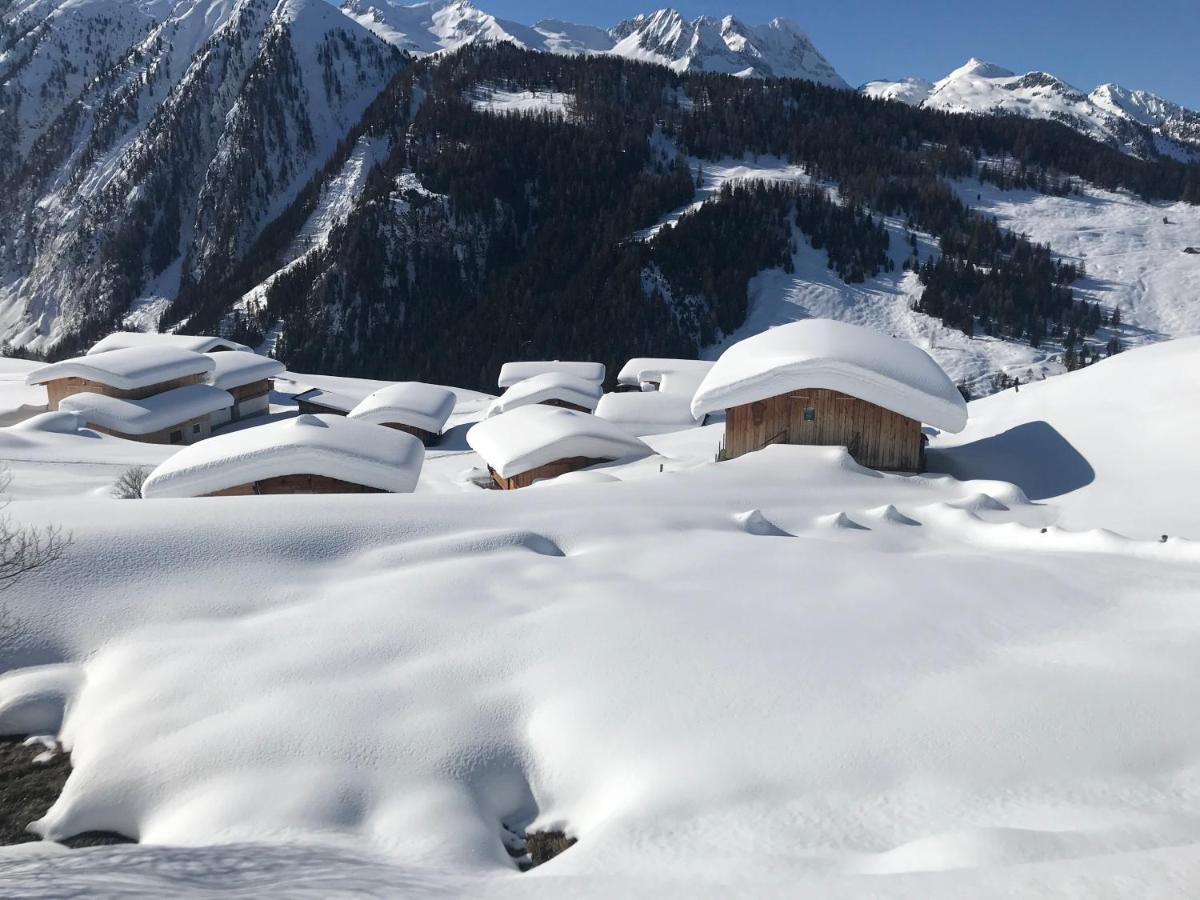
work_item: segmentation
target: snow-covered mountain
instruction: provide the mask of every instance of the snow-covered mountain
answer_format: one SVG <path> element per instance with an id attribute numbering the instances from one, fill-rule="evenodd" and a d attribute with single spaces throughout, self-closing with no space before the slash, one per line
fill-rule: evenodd
<path id="1" fill-rule="evenodd" d="M 1128 89 L 1115 84 L 1103 84 L 1087 94 L 1046 72 L 1032 72 L 1020 75 L 992 63 L 973 58 L 936 83 L 910 77 L 899 81 L 871 81 L 860 89 L 869 96 L 958 113 L 993 113 L 1012 114 L 1058 121 L 1090 137 L 1142 158 L 1165 156 L 1188 161 L 1200 160 L 1200 114 L 1150 93 Z"/>
<path id="2" fill-rule="evenodd" d="M 719 19 L 702 16 L 689 21 L 674 9 L 663 9 L 623 21 L 610 30 L 548 18 L 530 26 L 493 16 L 464 0 L 439 0 L 411 5 L 388 0 L 345 0 L 341 8 L 346 14 L 388 42 L 416 55 L 452 50 L 475 41 L 506 41 L 528 49 L 565 54 L 606 53 L 667 66 L 676 71 L 708 71 L 742 76 L 804 78 L 838 88 L 849 87 L 797 25 L 779 17 L 764 25 L 746 25 L 731 15 Z"/>

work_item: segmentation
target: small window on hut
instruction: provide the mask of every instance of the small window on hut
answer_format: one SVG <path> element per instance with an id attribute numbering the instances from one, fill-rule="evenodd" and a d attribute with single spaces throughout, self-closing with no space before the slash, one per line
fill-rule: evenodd
<path id="1" fill-rule="evenodd" d="M 201 430 L 201 426 L 198 422 L 192 425 L 192 432 L 195 436 L 195 434 L 200 434 Z"/>
<path id="2" fill-rule="evenodd" d="M 803 412 L 803 420 L 806 422 L 815 422 L 816 416 L 816 410 L 812 407 L 806 407 Z"/>
<path id="3" fill-rule="evenodd" d="M 170 443 L 174 444 L 182 442 L 183 435 L 181 430 L 177 430 L 170 432 L 169 439 Z"/>

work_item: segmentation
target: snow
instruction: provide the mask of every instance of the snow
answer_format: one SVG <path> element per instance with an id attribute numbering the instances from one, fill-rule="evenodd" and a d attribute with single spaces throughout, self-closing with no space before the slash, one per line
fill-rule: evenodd
<path id="1" fill-rule="evenodd" d="M 612 422 L 636 437 L 678 431 L 695 426 L 697 422 L 691 411 L 691 393 L 683 394 L 666 391 L 647 391 L 643 392 L 625 392 L 604 394 L 595 410 L 595 416 Z"/>
<path id="2" fill-rule="evenodd" d="M 699 360 L 643 357 L 630 359 L 620 371 L 617 378 L 618 384 L 639 387 L 650 384 L 658 384 L 658 390 L 674 393 L 687 394 L 689 399 L 714 363 L 709 360 Z"/>
<path id="3" fill-rule="evenodd" d="M 122 349 L 152 346 L 173 347 L 200 353 L 209 353 L 215 351 L 247 351 L 251 349 L 243 345 L 220 337 L 151 332 L 115 332 L 97 342 L 87 351 L 89 355 Z"/>
<path id="4" fill-rule="evenodd" d="M 605 364 L 593 362 L 556 361 L 534 361 L 508 362 L 502 365 L 497 385 L 502 389 L 506 389 L 523 380 L 542 374 L 555 372 L 571 375 L 584 380 L 602 384 L 606 376 Z"/>
<path id="5" fill-rule="evenodd" d="M 936 436 L 930 443 L 930 466 L 964 479 L 986 477 L 1013 482 L 1032 500 L 1041 501 L 1051 497 L 1062 512 L 1057 524 L 1067 528 L 1084 528 L 1097 521 L 1124 534 L 1153 540 L 1165 534 L 1200 540 L 1194 504 L 1180 495 L 1181 486 L 1193 484 L 1197 468 L 1196 448 L 1200 440 L 1200 336 L 1122 353 L 1077 371 L 996 394 L 971 404 L 971 420 L 961 434 Z M 1125 502 L 1113 503 L 1113 497 L 1125 497 Z"/>
<path id="6" fill-rule="evenodd" d="M 143 485 L 144 498 L 197 497 L 259 480 L 297 474 L 318 475 L 395 493 L 410 493 L 416 485 L 425 452 L 419 440 L 403 432 L 335 415 L 305 415 L 216 436 L 183 449 L 156 468 Z"/>
<path id="7" fill-rule="evenodd" d="M 357 406 L 360 401 L 353 397 L 320 388 L 312 388 L 294 396 L 294 400 L 311 402 L 325 407 L 342 411 L 348 413 Z"/>
<path id="8" fill-rule="evenodd" d="M 495 86 L 481 85 L 469 92 L 467 98 L 473 108 L 479 111 L 495 114 L 517 114 L 526 115 L 547 114 L 565 119 L 569 117 L 573 96 L 564 92 L 529 90 L 505 90 Z"/>
<path id="9" fill-rule="evenodd" d="M 349 412 L 349 418 L 382 425 L 389 424 L 403 424 L 437 434 L 441 433 L 455 406 L 456 398 L 452 391 L 439 386 L 416 382 L 399 382 L 379 389 L 371 393 Z"/>
<path id="10" fill-rule="evenodd" d="M 193 384 L 169 390 L 143 399 L 120 398 L 89 392 L 82 392 L 68 396 L 60 402 L 59 411 L 74 414 L 87 425 L 106 429 L 125 435 L 147 435 L 217 412 L 233 405 L 235 401 L 228 392 L 207 384 Z"/>
<path id="11" fill-rule="evenodd" d="M 0 735 L 56 734 L 61 727 L 66 706 L 82 685 L 83 673 L 80 667 L 72 664 L 57 664 L 29 667 L 0 674 Z"/>
<path id="12" fill-rule="evenodd" d="M 210 373 L 214 368 L 213 356 L 170 346 L 141 346 L 121 349 L 70 359 L 36 368 L 26 373 L 26 382 L 30 385 L 44 384 L 54 380 L 74 377 L 89 380 L 123 390 L 139 389 L 189 376 Z"/>
<path id="13" fill-rule="evenodd" d="M 212 354 L 215 367 L 210 378 L 210 383 L 216 387 L 225 390 L 246 385 L 261 380 L 273 378 L 286 370 L 283 364 L 273 359 L 248 351 L 226 351 Z"/>
<path id="14" fill-rule="evenodd" d="M 693 415 L 697 417 L 804 388 L 817 388 L 839 391 L 947 431 L 958 432 L 966 426 L 967 409 L 959 391 L 928 354 L 913 345 L 866 328 L 832 320 L 813 319 L 781 326 L 737 343 L 723 353 L 698 388 L 691 405 Z"/>
<path id="15" fill-rule="evenodd" d="M 81 473 L 65 450 L 44 449 L 43 471 L 18 470 L 9 514 L 19 523 L 57 522 L 75 535 L 69 555 L 4 594 L 17 641 L 0 644 L 0 669 L 45 665 L 78 667 L 60 737 L 73 754 L 68 786 L 36 830 L 56 839 L 90 828 L 118 828 L 142 844 L 67 851 L 45 844 L 0 855 L 3 894 L 107 896 L 317 895 L 523 897 L 1190 897 L 1200 876 L 1195 688 L 1200 672 L 1200 507 L 1192 499 L 1197 414 L 1194 340 L 1132 350 L 1084 370 L 973 403 L 967 432 L 934 438 L 931 461 L 975 466 L 972 477 L 884 475 L 857 467 L 841 448 L 778 446 L 715 464 L 720 424 L 649 438 L 656 453 L 516 492 L 479 491 L 115 502 L 82 495 L 34 500 L 51 467 Z M 986 461 L 977 444 L 1030 420 L 1058 430 L 1095 472 L 1087 486 L 1061 480 L 1029 499 L 1007 473 L 1071 472 L 1038 459 L 1046 442 L 1014 438 Z M 532 874 L 518 874 L 502 845 L 502 828 L 566 828 L 580 843 Z M 44 431 L 39 440 L 123 448 L 130 443 Z M 478 459 L 468 452 L 431 458 L 424 469 L 464 470 Z M 5 704 L 38 694 L 36 669 L 23 689 L 0 679 Z M 365 384 L 331 377 L 326 384 L 352 393 Z M 1148 533 L 1118 537 L 1141 517 Z"/>
<path id="16" fill-rule="evenodd" d="M 562 371 L 548 371 L 519 381 L 512 385 L 488 407 L 487 417 L 493 417 L 527 405 L 545 403 L 552 400 L 562 401 L 593 411 L 602 394 L 602 388 L 599 382 L 575 376 Z"/>
<path id="17" fill-rule="evenodd" d="M 625 459 L 647 455 L 650 448 L 612 423 L 583 412 L 545 405 L 527 405 L 488 419 L 473 426 L 467 433 L 467 442 L 500 477 L 509 478 L 558 460 L 580 457 L 608 460 Z"/>

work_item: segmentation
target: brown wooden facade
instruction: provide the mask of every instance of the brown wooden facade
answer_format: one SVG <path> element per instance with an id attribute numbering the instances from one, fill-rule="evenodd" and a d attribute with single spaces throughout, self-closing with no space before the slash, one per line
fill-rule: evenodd
<path id="1" fill-rule="evenodd" d="M 274 388 L 274 379 L 262 379 L 258 381 L 226 389 L 235 400 L 231 412 L 231 420 L 236 421 L 258 415 L 266 415 L 270 410 L 269 401 L 260 409 L 250 409 L 249 402 L 269 395 Z"/>
<path id="2" fill-rule="evenodd" d="M 62 399 L 76 394 L 89 392 L 112 397 L 132 400 L 143 399 L 180 387 L 204 382 L 206 374 L 200 373 L 133 389 L 121 389 L 99 382 L 78 377 L 70 377 L 51 380 L 44 383 L 48 394 L 48 411 L 57 411 Z"/>
<path id="3" fill-rule="evenodd" d="M 593 410 L 587 408 L 564 400 L 556 399 L 541 400 L 541 405 L 548 405 L 582 412 L 591 414 Z"/>
<path id="4" fill-rule="evenodd" d="M 302 474 L 296 474 L 263 479 L 214 492 L 205 496 L 235 496 L 297 494 L 379 493 L 387 493 L 379 489 L 320 475 Z"/>
<path id="5" fill-rule="evenodd" d="M 718 458 L 732 459 L 774 443 L 847 447 L 850 454 L 860 465 L 885 471 L 918 472 L 924 468 L 924 441 L 919 422 L 874 404 L 836 391 L 821 389 L 803 389 L 727 409 L 724 444 Z"/>
<path id="6" fill-rule="evenodd" d="M 512 490 L 529 486 L 539 480 L 553 478 L 568 472 L 580 470 L 609 460 L 596 458 L 580 457 L 573 457 L 554 461 L 511 477 L 505 478 L 489 466 L 489 470 L 497 487 L 504 490 Z"/>
<path id="7" fill-rule="evenodd" d="M 206 415 L 191 419 L 156 432 L 145 434 L 129 434 L 99 426 L 91 422 L 84 423 L 88 429 L 133 441 L 158 444 L 173 444 L 186 445 L 208 438 L 211 434 L 210 418 Z"/>
<path id="8" fill-rule="evenodd" d="M 346 416 L 349 411 L 306 400 L 297 399 L 298 414 L 328 414 L 342 416 Z"/>

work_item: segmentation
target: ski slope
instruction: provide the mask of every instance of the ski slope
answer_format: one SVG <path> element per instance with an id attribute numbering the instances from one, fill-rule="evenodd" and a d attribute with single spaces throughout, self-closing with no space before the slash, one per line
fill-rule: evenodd
<path id="1" fill-rule="evenodd" d="M 455 474 L 481 465 L 471 452 L 448 450 L 427 458 L 416 494 L 102 502 L 82 480 L 75 496 L 44 497 L 28 486 L 9 509 L 20 523 L 58 522 L 75 534 L 69 555 L 4 595 L 18 640 L 0 646 L 0 674 L 0 725 L 19 708 L 52 731 L 69 695 L 62 732 L 75 768 L 60 799 L 35 827 L 49 839 L 106 827 L 140 839 L 140 845 L 68 851 L 50 843 L 0 850 L 0 886 L 12 895 L 79 893 L 112 896 L 310 895 L 535 897 L 1188 896 L 1200 876 L 1200 726 L 1192 712 L 1200 665 L 1200 509 L 1190 495 L 1200 411 L 1196 339 L 1136 349 L 1094 367 L 970 404 L 967 431 L 934 441 L 934 457 L 960 475 L 891 476 L 857 467 L 840 448 L 772 447 L 727 463 L 713 463 L 721 424 L 648 437 L 653 455 L 531 490 L 483 492 Z M 539 869 L 519 874 L 505 849 L 505 830 L 564 828 L 579 843 Z M 42 457 L 46 471 L 22 470 L 21 480 L 66 482 L 82 470 L 63 450 L 86 436 L 45 432 L 23 452 Z M 280 383 L 367 392 L 373 383 L 289 374 Z M 461 394 L 456 416 L 480 418 L 484 397 Z"/>

